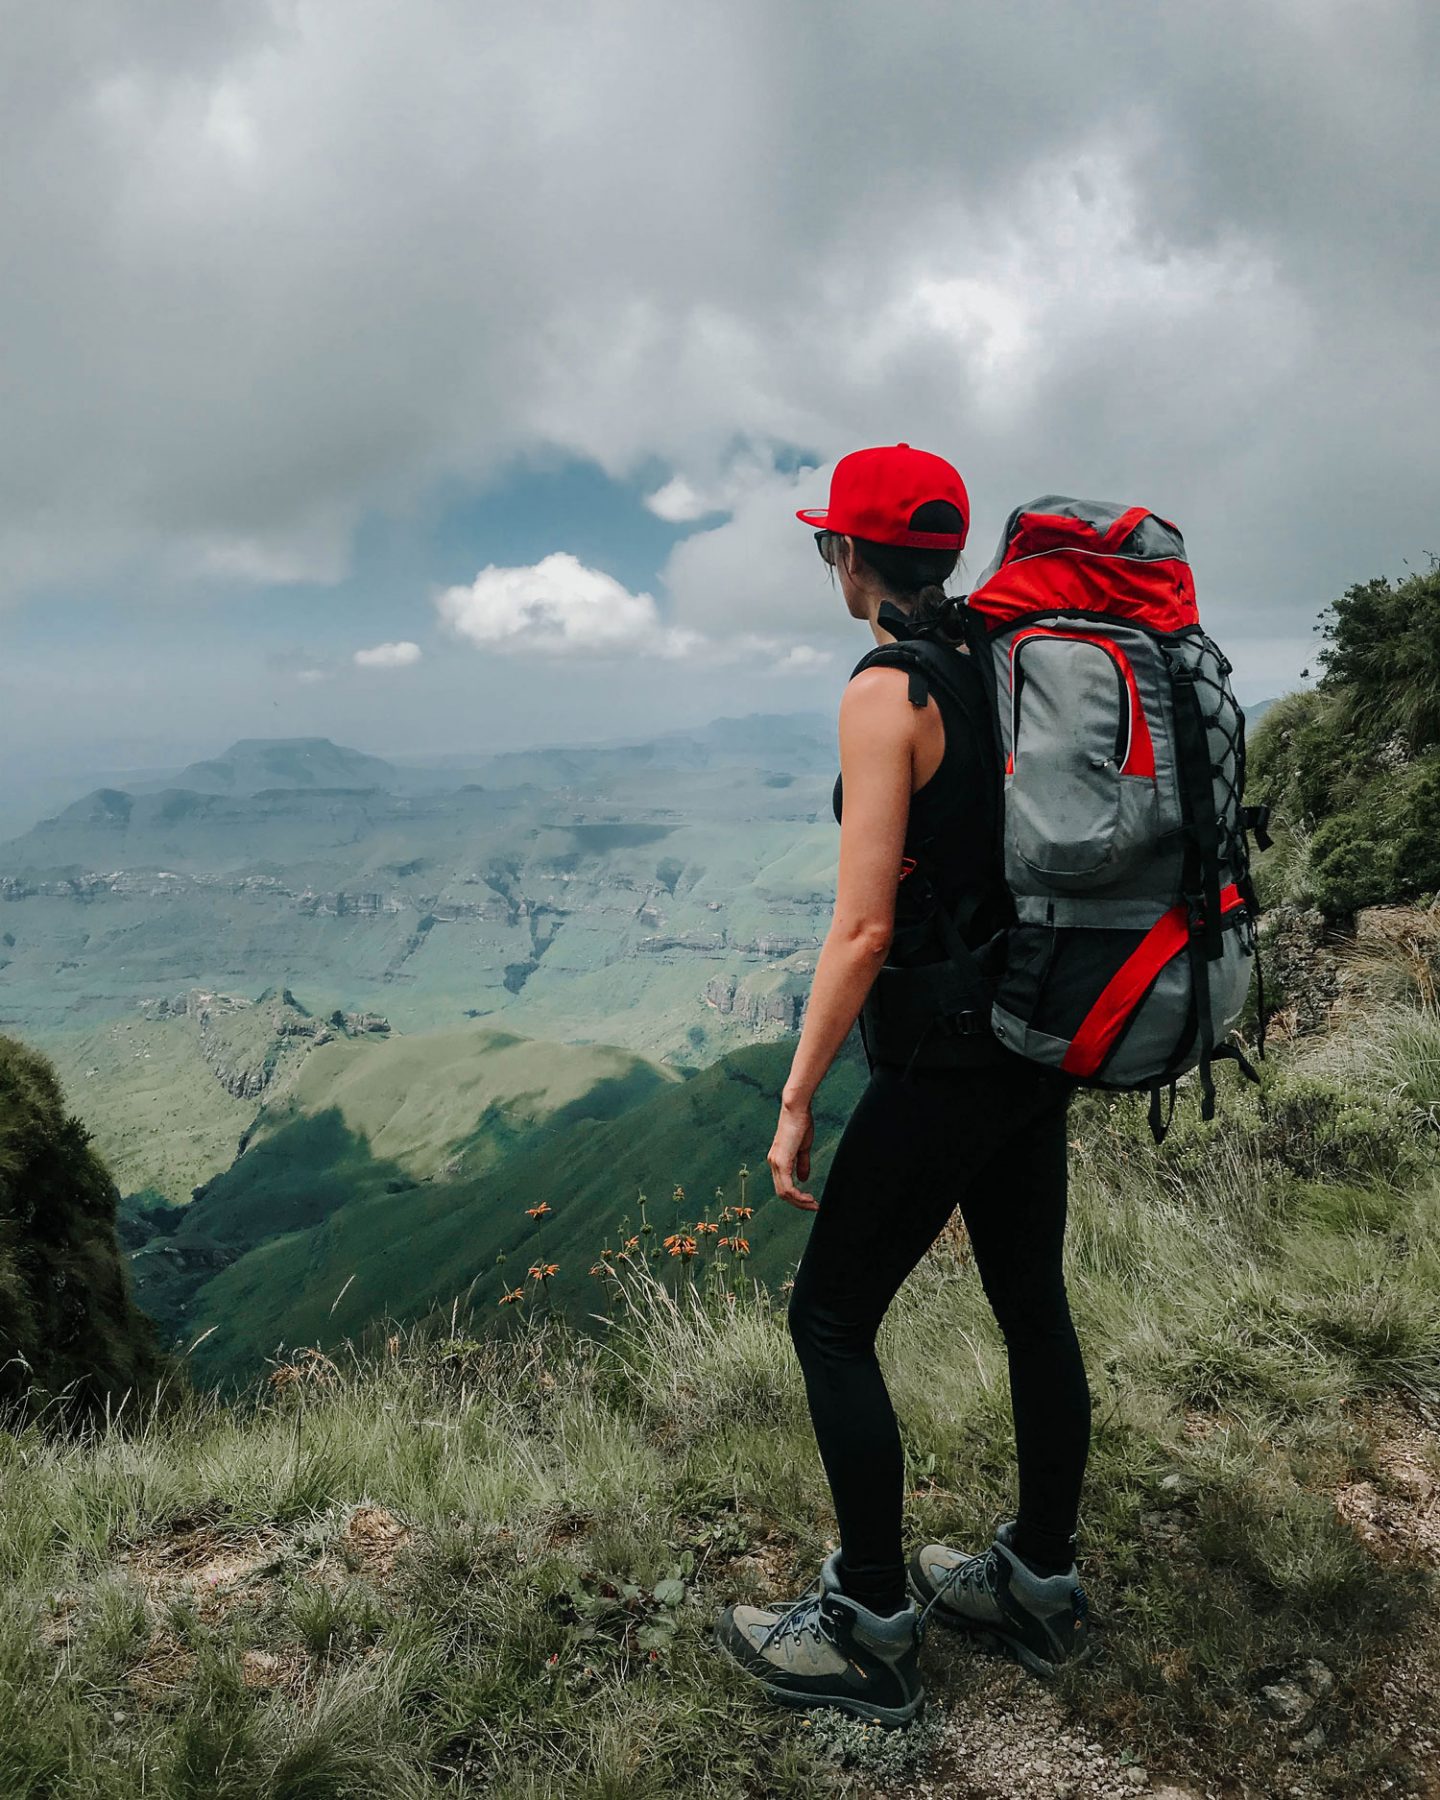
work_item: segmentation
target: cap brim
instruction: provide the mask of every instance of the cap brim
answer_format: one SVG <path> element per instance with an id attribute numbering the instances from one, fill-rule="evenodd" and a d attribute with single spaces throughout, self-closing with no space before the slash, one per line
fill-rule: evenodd
<path id="1" fill-rule="evenodd" d="M 799 509 L 796 513 L 796 517 L 809 525 L 821 528 L 826 528 L 829 510 L 828 509 Z"/>

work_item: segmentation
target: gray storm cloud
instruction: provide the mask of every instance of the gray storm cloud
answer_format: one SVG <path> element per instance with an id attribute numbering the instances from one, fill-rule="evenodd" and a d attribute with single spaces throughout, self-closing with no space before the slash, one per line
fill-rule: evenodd
<path id="1" fill-rule="evenodd" d="M 1427 4 L 995 5 L 513 4 L 93 0 L 70 7 L 0 6 L 0 217 L 9 274 L 0 295 L 0 583 L 10 596 L 120 567 L 266 581 L 339 576 L 363 511 L 406 507 L 439 480 L 482 483 L 520 455 L 570 453 L 624 475 L 659 463 L 673 472 L 671 499 L 719 494 L 730 517 L 679 545 L 660 584 L 675 629 L 773 628 L 814 556 L 791 517 L 796 477 L 766 470 L 766 447 L 796 446 L 826 463 L 855 444 L 908 438 L 956 459 L 976 499 L 975 569 L 1009 506 L 1046 488 L 1141 498 L 1183 523 L 1214 622 L 1280 681 L 1293 680 L 1315 609 L 1342 585 L 1432 548 L 1437 388 L 1437 9 Z M 837 607 L 795 622 L 796 641 L 834 643 Z"/>

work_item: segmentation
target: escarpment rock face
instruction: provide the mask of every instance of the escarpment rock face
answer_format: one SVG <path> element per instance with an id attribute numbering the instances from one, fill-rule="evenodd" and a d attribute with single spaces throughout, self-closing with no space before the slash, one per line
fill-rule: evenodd
<path id="1" fill-rule="evenodd" d="M 202 1056 L 221 1086 L 234 1098 L 258 1101 L 296 1071 L 307 1052 L 340 1036 L 385 1035 L 390 1031 L 389 1023 L 380 1013 L 336 1010 L 323 1020 L 308 1013 L 288 987 L 266 990 L 257 1000 L 200 988 L 140 1002 L 140 1015 L 151 1020 L 184 1019 L 193 1022 Z"/>
<path id="2" fill-rule="evenodd" d="M 721 1014 L 732 1017 L 757 1030 L 779 1029 L 786 1032 L 797 1031 L 801 1027 L 809 993 L 808 973 L 798 969 L 758 970 L 740 977 L 732 972 L 714 975 L 702 989 L 702 999 Z"/>
<path id="3" fill-rule="evenodd" d="M 406 903 L 398 898 L 379 892 L 353 892 L 315 893 L 308 890 L 296 897 L 297 910 L 303 915 L 318 915 L 336 917 L 371 917 L 404 911 Z"/>

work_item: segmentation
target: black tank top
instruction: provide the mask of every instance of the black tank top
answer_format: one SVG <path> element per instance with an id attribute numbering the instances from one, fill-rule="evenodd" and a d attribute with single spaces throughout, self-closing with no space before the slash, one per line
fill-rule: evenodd
<path id="1" fill-rule="evenodd" d="M 944 737 L 943 757 L 930 778 L 911 796 L 903 852 L 906 862 L 897 887 L 894 936 L 887 961 L 906 966 L 942 960 L 947 953 L 932 920 L 936 898 L 953 914 L 962 897 L 972 894 L 985 896 L 961 938 L 975 949 L 1011 919 L 997 844 L 997 813 L 993 754 L 978 735 L 989 708 L 981 674 L 969 654 L 954 651 L 958 682 L 973 684 L 974 705 L 963 710 L 937 685 L 926 683 L 940 710 Z M 842 811 L 842 778 L 837 773 L 831 803 L 838 824 Z"/>

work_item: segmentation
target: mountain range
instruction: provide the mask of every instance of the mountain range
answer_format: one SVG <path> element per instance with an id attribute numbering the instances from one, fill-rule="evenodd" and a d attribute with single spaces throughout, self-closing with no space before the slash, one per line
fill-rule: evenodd
<path id="1" fill-rule="evenodd" d="M 254 996 L 276 982 L 304 988 L 319 1010 L 382 1011 L 399 1030 L 427 1030 L 483 1016 L 535 1035 L 626 1044 L 640 1053 L 697 1060 L 794 1024 L 832 900 L 837 835 L 827 802 L 836 759 L 833 723 L 820 715 L 756 715 L 639 743 L 510 753 L 440 770 L 408 768 L 322 740 L 246 740 L 170 780 L 94 790 L 0 848 L 0 1023 L 50 1041 L 190 987 Z"/>

